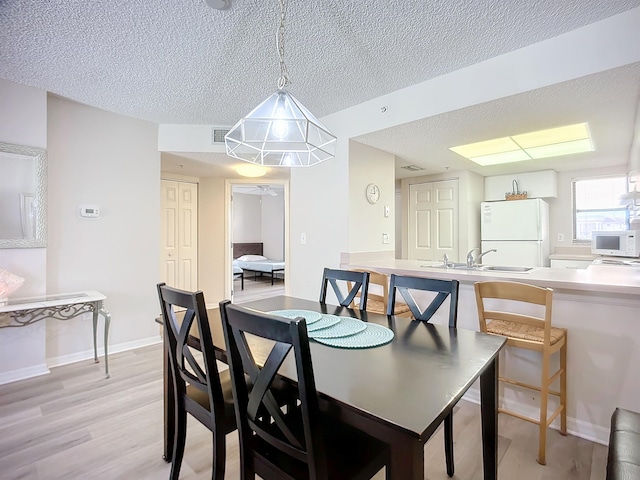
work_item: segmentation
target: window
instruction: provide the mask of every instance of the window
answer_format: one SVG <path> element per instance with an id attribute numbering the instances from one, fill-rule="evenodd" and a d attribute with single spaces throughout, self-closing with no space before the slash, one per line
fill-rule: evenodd
<path id="1" fill-rule="evenodd" d="M 620 196 L 628 191 L 628 185 L 626 176 L 574 180 L 572 184 L 573 204 L 573 240 L 577 243 L 585 243 L 591 241 L 591 232 L 597 230 L 608 230 L 615 231 L 629 229 L 629 212 L 626 206 L 621 204 L 619 200 Z"/>

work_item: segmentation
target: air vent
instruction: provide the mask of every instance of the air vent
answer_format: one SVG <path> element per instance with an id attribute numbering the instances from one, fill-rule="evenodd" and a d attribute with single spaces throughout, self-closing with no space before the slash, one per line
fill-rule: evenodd
<path id="1" fill-rule="evenodd" d="M 414 165 L 407 165 L 409 166 L 404 166 L 400 168 L 405 169 L 412 172 L 424 170 L 424 168 Z"/>
<path id="2" fill-rule="evenodd" d="M 225 136 L 230 130 L 231 129 L 227 129 L 215 128 L 214 126 L 212 136 L 212 141 L 214 144 L 217 143 L 224 143 L 225 141 Z"/>

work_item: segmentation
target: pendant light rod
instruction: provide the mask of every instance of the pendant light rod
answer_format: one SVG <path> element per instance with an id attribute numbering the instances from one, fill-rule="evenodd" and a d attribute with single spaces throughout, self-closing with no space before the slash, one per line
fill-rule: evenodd
<path id="1" fill-rule="evenodd" d="M 280 24 L 276 34 L 276 45 L 279 57 L 280 69 L 281 74 L 278 80 L 277 87 L 281 90 L 285 88 L 290 82 L 287 69 L 284 58 L 285 54 L 284 45 L 285 28 L 286 6 L 285 0 L 279 0 L 280 12 Z"/>

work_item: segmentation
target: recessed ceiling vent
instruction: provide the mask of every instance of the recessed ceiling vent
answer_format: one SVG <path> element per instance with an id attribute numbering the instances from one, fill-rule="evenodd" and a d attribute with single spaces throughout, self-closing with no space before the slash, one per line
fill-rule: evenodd
<path id="1" fill-rule="evenodd" d="M 214 144 L 221 143 L 225 143 L 225 136 L 229 131 L 231 129 L 216 128 L 215 126 L 212 131 L 212 141 Z"/>
<path id="2" fill-rule="evenodd" d="M 416 165 L 409 165 L 407 166 L 400 167 L 403 169 L 414 172 L 423 170 L 425 169 Z"/>

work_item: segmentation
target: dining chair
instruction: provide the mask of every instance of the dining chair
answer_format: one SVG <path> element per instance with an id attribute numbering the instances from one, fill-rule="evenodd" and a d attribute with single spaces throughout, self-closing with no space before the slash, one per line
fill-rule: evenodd
<path id="1" fill-rule="evenodd" d="M 174 388 L 175 410 L 174 446 L 172 451 L 170 479 L 178 480 L 184 453 L 187 429 L 187 413 L 189 413 L 213 433 L 213 453 L 212 480 L 224 480 L 226 452 L 225 436 L 236 429 L 236 419 L 234 409 L 230 374 L 228 370 L 218 371 L 203 292 L 199 291 L 194 293 L 176 289 L 160 283 L 157 287 L 164 327 L 164 333 L 168 339 L 171 370 Z M 202 361 L 198 361 L 199 352 L 187 343 L 194 324 L 199 333 Z"/>
<path id="2" fill-rule="evenodd" d="M 321 411 L 316 387 L 306 322 L 303 318 L 289 319 L 265 314 L 223 301 L 219 304 L 231 372 L 239 435 L 241 475 L 242 480 L 254 479 L 257 474 L 264 480 L 283 479 L 297 480 L 306 479 L 322 480 L 369 479 L 389 463 L 390 453 L 387 445 Z M 298 399 L 294 406 L 279 409 L 270 390 L 280 368 L 287 357 L 295 364 Z M 257 337 L 273 342 L 267 350 L 263 346 L 252 349 L 249 343 Z M 271 414 L 271 421 L 264 422 L 258 413 L 260 406 Z M 248 392 L 245 376 L 249 377 L 253 388 Z"/>
<path id="3" fill-rule="evenodd" d="M 429 322 L 448 297 L 449 299 L 448 324 L 450 328 L 457 328 L 458 297 L 459 285 L 458 280 L 444 280 L 421 277 L 405 276 L 391 274 L 389 290 L 389 296 L 386 315 L 393 315 L 398 291 L 411 311 L 414 321 Z M 454 476 L 453 427 L 453 410 L 444 418 L 444 433 L 446 468 L 448 476 Z M 416 301 L 412 292 L 418 291 L 435 293 L 435 296 L 425 303 Z M 425 305 L 423 309 L 419 304 Z"/>
<path id="4" fill-rule="evenodd" d="M 326 298 L 328 291 L 328 285 L 331 285 L 334 293 L 340 305 L 344 307 L 353 307 L 356 295 L 360 292 L 360 301 L 358 306 L 360 310 L 366 310 L 368 293 L 369 276 L 369 272 L 360 272 L 345 270 L 324 268 L 321 287 L 320 298 L 320 303 L 326 303 Z M 342 286 L 348 291 L 345 296 Z M 346 282 L 350 282 L 348 286 Z"/>
<path id="5" fill-rule="evenodd" d="M 387 311 L 389 290 L 389 278 L 386 274 L 370 270 L 362 269 L 354 269 L 350 271 L 361 272 L 365 272 L 369 273 L 369 287 L 367 293 L 366 311 L 379 314 L 386 315 Z M 396 302 L 393 313 L 393 315 L 400 316 L 411 316 L 411 312 L 409 306 L 403 302 Z M 360 303 L 361 293 L 359 292 L 355 295 L 353 307 L 359 308 Z M 352 287 L 352 283 L 348 281 L 346 286 L 350 290 Z"/>
<path id="6" fill-rule="evenodd" d="M 507 384 L 534 390 L 540 392 L 540 410 L 539 419 L 531 418 L 500 407 L 498 411 L 539 425 L 539 449 L 537 461 L 544 466 L 546 462 L 546 435 L 548 427 L 559 414 L 561 418 L 560 434 L 567 435 L 566 414 L 567 329 L 551 326 L 553 290 L 517 282 L 497 281 L 478 282 L 474 285 L 478 312 L 480 331 L 508 337 L 506 345 L 541 352 L 541 386 L 533 385 L 499 375 L 499 381 Z M 548 413 L 548 398 L 550 394 L 559 397 L 559 406 L 549 417 Z M 550 357 L 559 351 L 560 368 L 550 376 Z M 559 378 L 559 391 L 551 390 L 551 384 Z M 543 314 L 539 314 L 541 306 Z"/>

